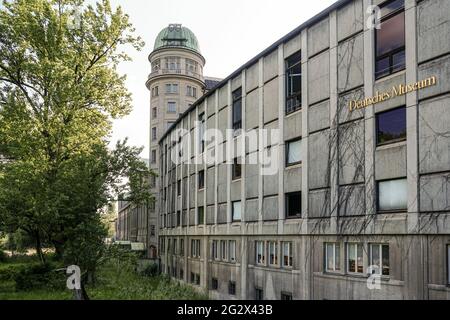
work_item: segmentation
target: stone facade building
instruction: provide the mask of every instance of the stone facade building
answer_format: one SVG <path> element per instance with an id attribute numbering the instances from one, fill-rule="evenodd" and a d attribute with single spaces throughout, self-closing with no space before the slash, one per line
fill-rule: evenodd
<path id="1" fill-rule="evenodd" d="M 156 163 L 159 169 L 158 224 L 159 253 L 164 271 L 173 277 L 209 292 L 211 298 L 224 299 L 450 299 L 450 112 L 450 2 L 446 0 L 341 0 L 297 28 L 252 59 L 195 102 L 179 117 L 167 132 L 160 137 Z M 160 95 L 165 89 L 164 78 L 148 80 L 149 90 L 159 82 Z M 200 68 L 204 60 L 195 53 L 189 52 Z M 188 80 L 200 90 L 202 82 L 193 77 Z M 185 75 L 181 74 L 179 90 L 188 84 Z M 160 97 L 155 99 L 160 107 L 168 101 Z M 158 122 L 157 132 L 161 132 L 163 122 Z"/>

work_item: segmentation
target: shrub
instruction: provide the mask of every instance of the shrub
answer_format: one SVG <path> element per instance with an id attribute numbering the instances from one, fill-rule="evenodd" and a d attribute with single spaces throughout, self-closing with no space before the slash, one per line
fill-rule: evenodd
<path id="1" fill-rule="evenodd" d="M 56 267 L 55 265 L 50 263 L 42 264 L 38 264 L 34 263 L 21 267 L 19 271 L 15 272 L 13 275 L 13 279 L 16 284 L 16 290 L 20 291 L 24 291 L 32 289 L 55 288 L 64 289 L 65 278 L 63 274 L 59 274 L 55 271 Z"/>
<path id="2" fill-rule="evenodd" d="M 152 263 L 148 265 L 147 265 L 142 272 L 143 275 L 149 277 L 154 277 L 158 275 L 159 275 L 159 268 L 157 264 L 156 263 Z"/>
<path id="3" fill-rule="evenodd" d="M 5 252 L 4 251 L 0 249 L 0 262 L 5 262 L 7 260 L 7 256 Z"/>

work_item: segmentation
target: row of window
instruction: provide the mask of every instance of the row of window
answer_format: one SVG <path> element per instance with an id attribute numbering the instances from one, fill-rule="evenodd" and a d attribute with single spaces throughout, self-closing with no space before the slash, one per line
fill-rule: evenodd
<path id="1" fill-rule="evenodd" d="M 211 259 L 215 261 L 219 261 L 232 263 L 236 263 L 236 241 L 232 240 L 213 240 L 211 244 Z"/>
<path id="2" fill-rule="evenodd" d="M 165 58 L 165 63 L 164 65 L 166 70 L 168 70 L 177 71 L 181 69 L 181 58 L 179 57 L 170 56 Z M 191 59 L 186 58 L 185 61 L 185 70 L 190 72 L 197 73 L 198 73 L 199 65 L 197 62 Z M 152 63 L 152 72 L 160 71 L 161 67 L 161 59 L 155 59 Z"/>
<path id="3" fill-rule="evenodd" d="M 353 274 L 377 274 L 385 276 L 390 276 L 390 268 L 389 245 L 376 243 L 374 244 L 369 244 L 368 261 L 367 269 L 365 270 L 364 258 L 365 252 L 364 244 L 360 243 L 346 243 L 345 262 L 346 273 Z M 341 259 L 341 243 L 324 243 L 324 266 L 325 272 L 342 272 Z"/>
<path id="4" fill-rule="evenodd" d="M 390 251 L 389 244 L 383 243 L 369 243 L 367 247 L 364 243 L 350 242 L 344 244 L 345 252 L 342 251 L 342 243 L 326 242 L 324 245 L 324 271 L 330 273 L 343 273 L 342 256 L 344 254 L 345 264 L 344 262 L 345 273 L 366 276 L 372 274 L 386 276 L 390 276 Z M 256 265 L 263 266 L 280 267 L 289 269 L 293 268 L 293 243 L 281 241 L 255 241 L 255 261 Z M 236 263 L 236 241 L 232 240 L 212 240 L 211 257 L 214 261 L 220 261 Z M 200 258 L 200 240 L 191 240 L 191 256 Z M 450 285 L 450 244 L 446 245 L 447 263 L 447 284 Z M 191 282 L 200 285 L 200 278 L 195 274 L 191 273 Z M 212 278 L 212 290 L 218 290 L 218 279 Z M 177 239 L 173 239 L 171 252 L 177 253 Z M 184 255 L 184 240 L 180 239 L 180 253 Z M 164 237 L 160 241 L 160 250 L 164 253 Z M 180 280 L 184 277 L 183 268 L 180 271 Z M 171 248 L 171 243 L 169 238 L 168 243 L 169 248 Z M 176 269 L 171 271 L 176 273 Z M 277 250 L 280 246 L 281 251 Z"/>
<path id="5" fill-rule="evenodd" d="M 288 268 L 293 268 L 293 242 L 263 241 L 255 241 L 255 261 L 256 265 L 263 266 L 268 266 Z M 281 251 L 279 251 L 279 247 L 281 247 Z M 268 259 L 265 257 L 268 256 Z"/>
<path id="6" fill-rule="evenodd" d="M 166 90 L 165 93 L 168 94 L 178 94 L 179 92 L 179 85 L 177 84 L 166 84 L 165 86 Z M 187 84 L 186 89 L 186 96 L 190 97 L 197 98 L 197 88 L 193 86 Z M 154 97 L 158 97 L 159 95 L 159 86 L 156 86 L 151 89 L 151 96 Z"/>

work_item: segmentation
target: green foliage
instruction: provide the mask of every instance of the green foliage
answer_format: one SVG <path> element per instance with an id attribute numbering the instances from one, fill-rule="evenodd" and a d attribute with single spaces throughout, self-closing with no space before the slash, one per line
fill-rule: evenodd
<path id="1" fill-rule="evenodd" d="M 154 277 L 159 275 L 159 268 L 157 264 L 156 263 L 152 263 L 148 265 L 147 265 L 142 272 L 142 275 L 149 277 Z"/>
<path id="2" fill-rule="evenodd" d="M 7 258 L 7 256 L 5 252 L 0 248 L 0 262 L 5 262 Z"/>
<path id="3" fill-rule="evenodd" d="M 56 273 L 57 266 L 55 264 L 49 263 L 44 264 L 38 263 L 24 265 L 17 271 L 13 271 L 10 275 L 15 282 L 17 291 L 24 291 L 36 289 L 57 289 L 62 290 L 65 286 L 65 275 L 62 273 Z"/>
<path id="4" fill-rule="evenodd" d="M 94 6 L 85 4 L 83 0 L 17 0 L 3 2 L 0 12 L 0 154 L 9 161 L 0 161 L 0 230 L 10 234 L 22 229 L 34 240 L 41 262 L 45 260 L 41 248 L 46 242 L 55 248 L 57 257 L 69 264 L 78 264 L 83 270 L 93 272 L 104 251 L 102 239 L 106 235 L 101 216 L 102 211 L 109 201 L 125 191 L 131 195 L 131 200 L 137 202 L 152 201 L 145 177 L 151 173 L 139 158 L 142 149 L 127 146 L 126 141 L 118 143 L 115 150 L 108 150 L 108 139 L 113 119 L 127 115 L 131 109 L 131 97 L 125 85 L 125 77 L 118 74 L 117 65 L 130 59 L 121 49 L 128 45 L 140 50 L 143 44 L 120 7 L 113 11 L 108 0 L 102 0 Z"/>

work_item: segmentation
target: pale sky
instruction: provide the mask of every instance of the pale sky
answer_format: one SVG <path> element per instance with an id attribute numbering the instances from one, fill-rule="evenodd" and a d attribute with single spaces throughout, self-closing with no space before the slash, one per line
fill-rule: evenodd
<path id="1" fill-rule="evenodd" d="M 160 30 L 172 23 L 180 23 L 187 27 L 195 33 L 199 42 L 201 51 L 206 60 L 204 75 L 214 77 L 225 78 L 242 65 L 279 39 L 338 0 L 317 0 L 313 1 L 299 0 L 188 0 L 110 0 L 113 6 L 120 5 L 130 17 L 138 35 L 142 37 L 146 44 L 145 48 L 139 52 L 132 50 L 128 52 L 134 61 L 125 63 L 120 66 L 119 73 L 128 75 L 127 86 L 133 97 L 133 112 L 125 118 L 115 121 L 111 141 L 112 146 L 119 139 L 129 138 L 129 144 L 136 146 L 145 146 L 142 158 L 149 158 L 149 93 L 145 86 L 145 82 L 150 72 L 150 65 L 148 61 L 148 55 L 152 51 L 155 39 Z"/>

